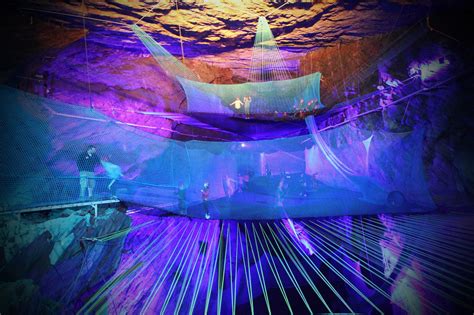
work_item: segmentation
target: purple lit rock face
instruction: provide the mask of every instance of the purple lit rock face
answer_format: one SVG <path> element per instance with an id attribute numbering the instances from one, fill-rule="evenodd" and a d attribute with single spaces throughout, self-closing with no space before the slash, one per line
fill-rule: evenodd
<path id="1" fill-rule="evenodd" d="M 1 142 L 10 144 L 2 155 L 0 192 L 7 191 L 14 201 L 71 201 L 77 198 L 79 185 L 76 157 L 89 143 L 95 143 L 101 156 L 123 173 L 112 190 L 107 190 L 111 175 L 98 166 L 96 196 L 116 196 L 125 201 L 142 203 L 131 207 L 126 215 L 114 209 L 100 209 L 97 221 L 88 209 L 25 215 L 18 218 L 1 216 L 0 244 L 4 251 L 0 258 L 1 294 L 0 313 L 8 306 L 19 314 L 39 302 L 35 310 L 88 313 L 108 311 L 135 313 L 181 312 L 214 313 L 322 312 L 441 313 L 472 313 L 472 215 L 467 213 L 358 216 L 396 210 L 406 212 L 422 208 L 404 201 L 431 200 L 441 209 L 471 208 L 474 189 L 472 134 L 473 109 L 471 59 L 462 45 L 469 45 L 438 18 L 453 15 L 448 4 L 406 1 L 289 3 L 278 10 L 280 3 L 199 1 L 180 3 L 179 11 L 169 3 L 87 2 L 83 8 L 71 3 L 48 4 L 26 0 L 9 33 L 26 34 L 20 49 L 7 49 L 7 53 L 19 55 L 3 77 L 8 85 L 39 95 L 24 94 L 2 87 L 2 101 L 19 111 L 1 110 L 9 132 L 0 133 Z M 317 113 L 314 122 L 325 142 L 317 145 L 301 114 L 281 113 L 265 121 L 186 113 L 187 100 L 180 84 L 167 76 L 128 27 L 146 14 L 140 25 L 175 56 L 181 57 L 180 30 L 183 41 L 185 64 L 208 83 L 231 84 L 244 82 L 252 54 L 257 17 L 275 10 L 267 18 L 292 78 L 322 71 L 321 100 L 328 108 Z M 203 200 L 202 183 L 210 182 L 210 200 Z M 202 219 L 206 205 L 210 210 L 211 220 Z M 38 114 L 32 107 L 41 103 Z"/>
<path id="2" fill-rule="evenodd" d="M 330 309 L 334 312 L 342 312 L 347 309 L 357 312 L 368 312 L 375 310 L 383 312 L 428 314 L 437 307 L 446 308 L 451 302 L 442 298 L 448 287 L 437 290 L 433 282 L 441 277 L 451 285 L 460 286 L 454 278 L 446 276 L 445 270 L 430 267 L 430 260 L 439 254 L 438 241 L 443 238 L 436 231 L 447 222 L 428 223 L 425 216 L 407 216 L 357 219 L 352 217 L 295 221 L 291 219 L 264 223 L 246 222 L 190 220 L 178 217 L 158 218 L 147 215 L 146 209 L 133 209 L 133 226 L 144 226 L 131 232 L 125 243 L 121 264 L 116 274 L 110 280 L 114 285 L 91 299 L 82 310 L 91 311 L 106 304 L 108 308 L 133 313 L 141 311 L 156 312 L 162 310 L 178 312 L 230 312 L 234 309 L 245 314 L 251 310 L 259 313 L 275 309 L 297 311 Z M 429 239 L 419 238 L 414 244 L 411 230 L 422 228 Z M 430 250 L 422 255 L 411 248 Z M 453 250 L 453 254 L 468 251 L 458 248 Z M 463 218 L 453 218 L 451 222 L 461 222 Z"/>
<path id="3" fill-rule="evenodd" d="M 91 16 L 90 20 L 86 19 L 87 37 L 87 58 L 83 40 L 72 41 L 73 38 L 64 38 L 65 43 L 61 49 L 47 51 L 48 58 L 40 66 L 29 70 L 26 76 L 47 75 L 46 81 L 48 96 L 65 102 L 87 106 L 91 104 L 113 118 L 142 125 L 150 124 L 170 128 L 166 118 L 152 119 L 124 111 L 129 110 L 182 112 L 186 107 L 186 101 L 179 85 L 165 76 L 128 26 L 146 13 L 141 26 L 175 56 L 181 56 L 178 27 L 179 25 L 184 42 L 184 51 L 187 64 L 207 82 L 218 83 L 242 82 L 247 75 L 256 28 L 257 16 L 271 13 L 278 5 L 274 3 L 250 3 L 232 4 L 210 2 L 186 2 L 178 12 L 169 4 L 161 4 L 157 7 L 140 4 L 124 4 L 120 5 L 89 3 L 86 9 Z M 290 4 L 267 17 L 291 73 L 298 75 L 304 67 L 304 63 L 314 65 L 312 61 L 300 59 L 311 49 L 328 47 L 331 55 L 339 51 L 332 47 L 337 43 L 351 42 L 398 31 L 420 19 L 428 8 L 425 4 L 411 4 L 391 2 L 375 4 L 339 5 L 330 1 L 312 6 L 307 4 L 295 5 Z M 327 88 L 332 88 L 333 76 L 340 82 L 340 78 L 336 72 L 354 70 L 347 65 L 355 62 L 353 56 L 339 52 L 339 62 L 334 64 L 334 58 L 320 54 L 316 58 L 327 65 L 314 71 L 323 71 Z M 61 12 L 81 15 L 84 8 L 69 4 L 58 4 L 48 7 L 30 0 L 27 12 L 33 16 L 33 22 L 42 22 L 49 15 L 44 11 Z M 82 28 L 82 21 L 70 16 L 53 15 L 60 28 L 57 33 L 71 29 Z M 61 42 L 52 34 L 44 35 L 43 42 Z M 34 91 L 42 95 L 44 89 L 41 83 Z M 126 24 L 107 24 L 103 21 L 110 21 Z M 34 27 L 40 29 L 49 27 L 39 24 Z M 171 127 L 184 129 L 183 125 Z"/>

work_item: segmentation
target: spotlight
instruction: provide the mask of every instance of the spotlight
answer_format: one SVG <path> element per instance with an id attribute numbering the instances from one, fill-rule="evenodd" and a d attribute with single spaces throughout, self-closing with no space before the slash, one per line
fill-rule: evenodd
<path id="1" fill-rule="evenodd" d="M 240 145 L 242 148 L 246 147 L 246 144 L 245 143 L 241 143 Z"/>

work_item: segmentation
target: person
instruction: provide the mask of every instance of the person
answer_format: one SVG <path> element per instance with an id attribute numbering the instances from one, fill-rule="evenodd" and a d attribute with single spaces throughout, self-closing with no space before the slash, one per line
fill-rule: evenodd
<path id="1" fill-rule="evenodd" d="M 108 185 L 107 188 L 110 192 L 112 189 L 113 184 L 119 179 L 119 178 L 123 176 L 122 172 L 121 167 L 108 161 L 110 159 L 110 155 L 104 159 L 108 159 L 106 160 L 101 160 L 100 162 L 105 171 L 106 171 L 107 175 L 111 180 Z"/>
<path id="2" fill-rule="evenodd" d="M 238 173 L 238 178 L 236 192 L 242 192 L 243 190 L 244 182 L 244 178 L 242 174 L 240 173 Z"/>
<path id="3" fill-rule="evenodd" d="M 299 182 L 301 190 L 300 194 L 298 194 L 302 197 L 307 197 L 308 195 L 308 191 L 309 189 L 307 181 L 307 177 L 306 177 L 305 173 L 301 173 L 300 176 Z"/>
<path id="4" fill-rule="evenodd" d="M 318 179 L 318 174 L 317 172 L 313 174 L 312 179 L 312 188 L 314 191 L 318 190 L 319 186 Z"/>
<path id="5" fill-rule="evenodd" d="M 181 182 L 178 187 L 176 194 L 178 195 L 178 206 L 180 213 L 185 214 L 186 214 L 186 189 L 184 183 Z"/>
<path id="6" fill-rule="evenodd" d="M 266 163 L 265 170 L 266 175 L 267 177 L 271 177 L 272 175 L 271 169 L 270 168 L 268 164 L 269 163 Z"/>
<path id="7" fill-rule="evenodd" d="M 94 170 L 96 166 L 100 164 L 100 160 L 96 153 L 96 147 L 93 145 L 89 145 L 86 151 L 80 154 L 77 159 L 77 166 L 79 171 L 80 179 L 80 197 L 82 200 L 85 196 L 86 187 L 88 192 L 88 197 L 91 198 L 93 194 L 94 186 L 95 188 Z"/>
<path id="8" fill-rule="evenodd" d="M 245 96 L 243 100 L 245 115 L 246 115 L 246 119 L 250 118 L 250 106 L 251 100 L 252 102 L 251 96 Z"/>
<path id="9" fill-rule="evenodd" d="M 306 252 L 308 256 L 314 255 L 315 251 L 315 250 L 308 240 L 309 238 L 304 228 L 301 224 L 295 222 L 290 218 L 284 218 L 282 221 L 289 234 L 302 244 L 306 248 Z"/>
<path id="10" fill-rule="evenodd" d="M 240 97 L 237 97 L 235 101 L 230 104 L 230 106 L 234 106 L 235 109 L 239 111 L 243 104 L 243 103 L 240 99 Z"/>
<path id="11" fill-rule="evenodd" d="M 203 189 L 201 189 L 201 196 L 205 213 L 205 218 L 208 219 L 210 218 L 209 210 L 209 206 L 208 201 L 210 191 L 209 187 L 209 183 L 206 181 L 203 186 Z"/>
<path id="12" fill-rule="evenodd" d="M 234 194 L 236 190 L 235 188 L 237 181 L 236 181 L 233 179 L 227 174 L 226 174 L 223 181 L 223 186 L 226 197 L 229 198 Z"/>
<path id="13" fill-rule="evenodd" d="M 276 195 L 277 199 L 277 207 L 283 208 L 283 201 L 285 194 L 285 187 L 284 178 L 281 178 L 281 179 L 278 186 Z"/>

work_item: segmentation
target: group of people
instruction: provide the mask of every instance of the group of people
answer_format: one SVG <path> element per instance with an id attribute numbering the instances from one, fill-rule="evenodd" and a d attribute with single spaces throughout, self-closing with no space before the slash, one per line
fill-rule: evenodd
<path id="1" fill-rule="evenodd" d="M 232 106 L 238 111 L 240 111 L 243 106 L 244 112 L 244 113 L 247 119 L 250 117 L 250 105 L 252 100 L 251 96 L 244 96 L 242 101 L 240 97 L 236 97 L 236 99 L 229 105 Z"/>
<path id="2" fill-rule="evenodd" d="M 303 118 L 305 114 L 310 113 L 319 108 L 320 103 L 318 99 L 311 99 L 307 101 L 301 98 L 298 102 L 296 99 L 293 108 L 293 114 L 298 117 Z M 228 105 L 235 108 L 236 111 L 240 112 L 242 108 L 247 119 L 250 117 L 250 105 L 252 101 L 251 96 L 245 96 L 242 98 L 237 96 L 234 101 Z M 283 119 L 292 112 L 283 112 Z M 279 112 L 275 112 L 276 116 L 280 114 Z"/>
<path id="3" fill-rule="evenodd" d="M 295 99 L 295 102 L 294 107 L 295 113 L 304 112 L 309 112 L 314 110 L 318 108 L 319 102 L 317 98 L 308 100 L 307 102 L 303 99 L 301 98 L 298 103 Z"/>
<path id="4" fill-rule="evenodd" d="M 89 145 L 85 151 L 79 154 L 76 161 L 79 172 L 80 196 L 81 200 L 87 198 L 92 198 L 96 184 L 95 168 L 101 165 L 105 170 L 110 181 L 107 186 L 107 190 L 111 190 L 114 184 L 122 175 L 120 167 L 105 160 L 101 160 L 97 154 L 97 148 L 93 145 Z M 245 190 L 246 183 L 248 183 L 250 175 L 239 175 L 237 180 L 232 178 L 227 173 L 223 179 L 223 189 L 226 197 L 229 198 L 237 192 Z M 210 218 L 209 204 L 210 190 L 210 186 L 208 181 L 204 181 L 203 185 L 200 191 L 202 204 L 206 219 Z M 277 207 L 283 207 L 283 202 L 287 193 L 288 185 L 285 181 L 285 177 L 283 173 L 281 179 L 277 187 L 276 196 L 276 203 Z M 186 186 L 181 182 L 178 186 L 176 192 L 178 199 L 178 207 L 180 212 L 185 214 L 187 209 L 186 200 Z M 302 196 L 306 197 L 308 185 L 304 176 L 302 176 L 300 181 L 303 189 Z M 272 175 L 270 168 L 266 165 L 265 173 L 267 177 Z"/>
<path id="5" fill-rule="evenodd" d="M 100 159 L 97 153 L 97 148 L 93 145 L 89 145 L 85 151 L 79 154 L 76 160 L 76 164 L 79 171 L 80 197 L 81 201 L 86 198 L 90 199 L 93 198 L 96 183 L 95 168 L 102 165 L 111 181 L 107 184 L 107 189 L 110 190 L 114 184 L 122 175 L 120 167 L 107 161 Z M 205 181 L 200 192 L 206 219 L 210 219 L 209 202 L 210 189 L 209 182 Z M 178 206 L 180 210 L 185 213 L 186 209 L 186 188 L 184 183 L 180 183 L 177 190 L 178 200 Z M 226 176 L 226 183 L 227 187 L 234 187 L 232 183 L 236 182 L 228 176 Z M 235 192 L 229 188 L 226 193 L 229 196 Z"/>

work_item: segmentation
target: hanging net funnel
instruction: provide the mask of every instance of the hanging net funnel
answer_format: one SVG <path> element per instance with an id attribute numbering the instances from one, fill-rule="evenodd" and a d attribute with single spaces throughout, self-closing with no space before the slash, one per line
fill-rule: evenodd
<path id="1" fill-rule="evenodd" d="M 172 55 L 138 26 L 134 25 L 132 29 L 147 48 L 155 59 L 169 76 L 178 80 L 185 92 L 187 101 L 187 111 L 191 113 L 208 113 L 228 115 L 278 115 L 299 112 L 309 112 L 324 107 L 320 99 L 320 80 L 321 76 L 320 72 L 297 78 L 292 79 L 281 55 L 272 33 L 265 18 L 259 19 L 248 78 L 250 82 L 239 84 L 212 84 L 200 81 L 197 75 L 188 68 L 179 60 Z"/>

